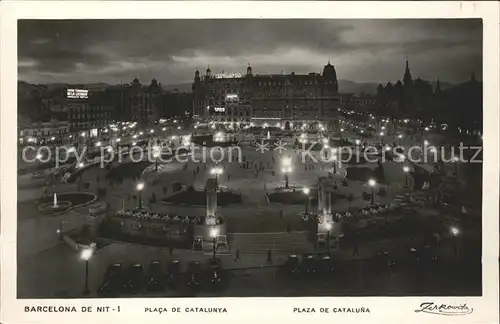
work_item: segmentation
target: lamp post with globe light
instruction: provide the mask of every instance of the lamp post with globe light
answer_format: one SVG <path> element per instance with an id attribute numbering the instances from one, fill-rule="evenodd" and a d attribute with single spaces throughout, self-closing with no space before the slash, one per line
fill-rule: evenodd
<path id="1" fill-rule="evenodd" d="M 89 270 L 89 261 L 93 254 L 93 250 L 91 247 L 87 247 L 81 251 L 80 258 L 85 261 L 85 283 L 84 288 L 83 295 L 89 295 L 90 291 L 88 282 Z"/>
<path id="2" fill-rule="evenodd" d="M 223 169 L 220 167 L 216 166 L 211 169 L 210 172 L 213 176 L 214 174 L 216 178 L 217 188 L 219 185 L 219 177 L 222 173 L 223 175 Z"/>
<path id="3" fill-rule="evenodd" d="M 152 155 L 155 160 L 155 171 L 159 170 L 158 169 L 158 161 L 160 154 L 160 149 L 158 145 L 154 145 L 152 149 Z"/>
<path id="4" fill-rule="evenodd" d="M 410 168 L 407 166 L 403 166 L 403 171 L 405 175 L 405 188 L 408 188 L 408 175 Z"/>
<path id="5" fill-rule="evenodd" d="M 458 242 L 457 242 L 460 231 L 457 227 L 453 226 L 450 228 L 450 232 L 452 236 L 453 244 L 453 249 L 454 255 L 456 258 L 457 254 L 458 246 Z"/>
<path id="6" fill-rule="evenodd" d="M 285 157 L 282 162 L 283 166 L 282 168 L 282 172 L 286 175 L 284 176 L 285 184 L 285 188 L 289 189 L 289 173 L 293 171 L 292 170 L 291 163 L 292 163 L 291 158 L 287 157 Z"/>
<path id="7" fill-rule="evenodd" d="M 371 203 L 373 206 L 374 202 L 374 189 L 377 183 L 376 182 L 374 179 L 369 179 L 368 182 L 368 184 L 371 188 Z"/>
<path id="8" fill-rule="evenodd" d="M 140 182 L 136 184 L 136 189 L 138 193 L 138 208 L 141 209 L 142 209 L 142 192 L 144 188 L 145 187 L 144 182 Z"/>
<path id="9" fill-rule="evenodd" d="M 459 158 L 456 156 L 454 156 L 452 160 L 454 165 L 454 172 L 457 177 L 458 175 L 458 166 Z"/>
<path id="10" fill-rule="evenodd" d="M 327 251 L 329 257 L 331 253 L 330 250 L 330 232 L 332 228 L 332 224 L 329 222 L 327 223 L 326 223 L 325 227 L 327 231 Z"/>
<path id="11" fill-rule="evenodd" d="M 310 196 L 309 198 L 310 189 L 306 187 L 304 189 L 303 187 L 303 192 L 307 197 L 306 203 L 305 206 L 305 215 L 308 215 L 308 208 Z"/>
<path id="12" fill-rule="evenodd" d="M 210 232 L 210 237 L 212 238 L 213 254 L 213 258 L 215 261 L 216 257 L 216 253 L 217 243 L 216 241 L 218 233 L 218 229 L 215 227 L 213 227 Z"/>

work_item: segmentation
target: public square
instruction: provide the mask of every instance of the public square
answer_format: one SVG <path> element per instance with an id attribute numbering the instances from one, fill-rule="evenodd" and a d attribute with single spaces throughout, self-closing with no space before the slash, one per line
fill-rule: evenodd
<path id="1" fill-rule="evenodd" d="M 269 197 L 284 192 L 295 197 L 317 190 L 319 177 L 329 178 L 335 185 L 336 200 L 332 205 L 333 213 L 345 213 L 372 206 L 371 201 L 363 200 L 362 193 L 371 193 L 368 181 L 345 180 L 349 164 L 339 165 L 333 173 L 332 162 L 301 162 L 301 149 L 293 149 L 291 143 L 286 151 L 259 151 L 257 145 L 241 145 L 241 156 L 231 162 L 227 161 L 231 147 L 225 148 L 223 154 L 215 153 L 216 162 L 195 163 L 202 156 L 194 156 L 187 162 L 146 163 L 138 165 L 126 159 L 120 163 L 114 162 L 102 169 L 99 165 L 86 167 L 76 184 L 57 181 L 50 185 L 36 188 L 31 174 L 19 176 L 18 216 L 18 293 L 20 298 L 65 297 L 78 297 L 82 295 L 85 276 L 85 262 L 80 258 L 85 245 L 76 248 L 60 237 L 65 235 L 77 237 L 79 229 L 88 226 L 89 204 L 73 208 L 64 213 L 45 214 L 36 207 L 41 196 L 46 195 L 51 205 L 54 192 L 61 197 L 70 192 L 95 194 L 97 201 L 90 204 L 106 203 L 108 215 L 138 207 L 137 184 L 141 182 L 141 207 L 155 213 L 202 217 L 206 215 L 206 205 L 191 201 L 167 202 L 175 193 L 175 183 L 181 184 L 180 192 L 203 191 L 208 179 L 218 178 L 219 190 L 242 197 L 241 201 L 217 207 L 217 214 L 227 222 L 227 249 L 215 252 L 227 274 L 228 286 L 221 290 L 196 292 L 198 296 L 419 295 L 480 294 L 480 212 L 472 209 L 468 218 L 476 217 L 474 221 L 464 219 L 460 211 L 462 205 L 446 206 L 430 202 L 437 189 L 428 192 L 415 187 L 413 178 L 405 172 L 405 163 L 390 161 L 383 163 L 385 182 L 376 186 L 385 189 L 384 195 L 375 194 L 373 205 L 400 205 L 396 212 L 385 215 L 365 215 L 349 229 L 365 228 L 366 237 L 355 243 L 346 239 L 330 251 L 317 248 L 315 222 L 303 215 L 317 213 L 316 200 L 310 199 L 295 201 L 274 202 Z M 107 268 L 116 262 L 125 266 L 140 262 L 145 268 L 156 259 L 164 265 L 173 260 L 179 260 L 183 273 L 191 261 L 209 262 L 213 258 L 211 246 L 198 252 L 191 244 L 173 248 L 165 244 L 111 237 L 98 232 L 93 240 L 98 244 L 89 261 L 88 282 L 92 296 L 97 296 Z M 337 272 L 327 280 L 319 276 L 292 278 L 280 271 L 291 255 L 316 255 L 320 258 L 327 254 L 331 256 Z M 439 271 L 430 266 L 417 281 L 410 249 L 423 249 L 438 232 L 439 243 L 433 242 L 432 252 L 439 260 Z M 380 251 L 387 252 L 397 265 L 384 267 L 382 271 L 373 271 Z M 160 292 L 140 292 L 148 296 L 176 296 L 190 294 L 183 289 L 167 290 Z M 454 164 L 446 167 L 447 182 L 461 175 Z M 288 191 L 282 167 L 283 161 L 289 161 L 292 167 L 288 175 Z M 472 275 L 479 276 L 475 281 L 464 284 L 463 277 Z M 377 168 L 377 163 L 366 163 L 355 167 Z M 419 228 L 411 234 L 402 227 L 408 225 Z M 263 130 L 264 140 L 273 133 Z M 355 136 L 346 129 L 343 137 Z M 222 169 L 221 174 L 214 175 L 214 168 Z M 400 221 L 405 217 L 409 220 L 407 225 Z M 430 133 L 429 138 L 443 138 Z M 214 137 L 222 132 L 213 130 Z M 430 163 L 423 168 L 433 169 Z M 99 194 L 105 188 L 105 197 Z M 410 140 L 402 144 L 411 145 Z M 121 168 L 123 172 L 112 172 Z"/>
<path id="2" fill-rule="evenodd" d="M 360 296 L 478 296 L 482 294 L 483 163 L 482 27 L 480 18 L 460 21 L 371 21 L 368 27 L 363 20 L 198 20 L 195 26 L 186 20 L 137 20 L 132 24 L 111 20 L 87 21 L 27 20 L 20 22 L 18 102 L 17 219 L 17 294 L 19 298 L 221 297 Z M 456 59 L 467 64 L 450 64 L 448 45 L 436 44 L 435 31 L 469 48 Z M 422 35 L 422 43 L 408 43 L 407 32 Z M 442 47 L 443 55 L 428 55 L 428 44 Z M 90 41 L 77 44 L 73 41 L 80 32 Z M 161 37 L 145 37 L 154 29 Z"/>

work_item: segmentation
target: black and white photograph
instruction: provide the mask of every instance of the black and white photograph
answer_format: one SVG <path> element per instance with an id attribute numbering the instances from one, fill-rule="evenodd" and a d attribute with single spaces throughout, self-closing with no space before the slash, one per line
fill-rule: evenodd
<path id="1" fill-rule="evenodd" d="M 459 306 L 439 306 L 438 297 L 480 297 L 484 295 L 484 186 L 483 141 L 486 111 L 483 95 L 484 36 L 482 18 L 354 19 L 335 18 L 87 19 L 68 19 L 17 19 L 17 98 L 16 154 L 16 169 L 11 172 L 16 214 L 6 216 L 16 220 L 14 286 L 17 300 L 51 299 L 55 300 L 145 298 L 172 300 L 179 298 L 256 297 L 410 297 L 427 297 L 414 305 L 413 314 L 470 315 L 474 308 L 462 301 Z M 345 308 L 331 308 L 330 312 L 371 313 L 361 302 Z M 191 312 L 224 313 L 230 308 L 195 308 Z M 46 311 L 35 303 L 24 307 L 25 313 Z M 51 304 L 57 312 L 71 311 L 70 307 Z M 489 174 L 498 188 L 498 170 Z M 298 304 L 292 313 L 310 312 Z M 498 195 L 489 202 L 498 207 Z"/>

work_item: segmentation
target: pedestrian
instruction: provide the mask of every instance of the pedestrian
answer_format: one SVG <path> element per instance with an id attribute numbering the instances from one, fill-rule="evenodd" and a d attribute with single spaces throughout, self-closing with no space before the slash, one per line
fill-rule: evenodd
<path id="1" fill-rule="evenodd" d="M 267 254 L 267 258 L 266 263 L 268 264 L 272 264 L 272 254 L 271 250 L 268 250 Z"/>
<path id="2" fill-rule="evenodd" d="M 288 234 L 289 232 L 290 234 L 291 230 L 290 223 L 287 223 L 286 229 Z"/>
<path id="3" fill-rule="evenodd" d="M 169 256 L 172 257 L 173 255 L 173 247 L 170 246 L 169 249 Z"/>
<path id="4" fill-rule="evenodd" d="M 240 250 L 238 249 L 237 248 L 236 253 L 235 262 L 239 260 L 240 260 Z"/>
<path id="5" fill-rule="evenodd" d="M 355 239 L 354 244 L 354 246 L 352 256 L 359 256 L 359 243 L 357 239 Z"/>
<path id="6" fill-rule="evenodd" d="M 280 208 L 279 213 L 280 220 L 281 219 L 283 219 L 283 212 Z"/>

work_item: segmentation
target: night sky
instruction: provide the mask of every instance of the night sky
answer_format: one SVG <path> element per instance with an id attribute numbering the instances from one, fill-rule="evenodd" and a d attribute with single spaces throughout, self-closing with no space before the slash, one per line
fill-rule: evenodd
<path id="1" fill-rule="evenodd" d="M 457 83 L 467 80 L 473 71 L 478 79 L 482 79 L 482 24 L 480 19 L 452 20 L 293 20 L 33 20 L 19 20 L 18 41 L 18 57 L 19 79 L 34 83 L 80 83 L 103 82 L 112 84 L 127 83 L 136 77 L 148 83 L 153 77 L 165 85 L 192 81 L 196 68 L 203 73 L 209 64 L 213 72 L 244 72 L 250 62 L 254 73 L 297 73 L 320 72 L 329 59 L 336 67 L 338 78 L 359 82 L 380 82 L 395 81 L 403 76 L 406 56 L 408 57 L 413 77 Z"/>

